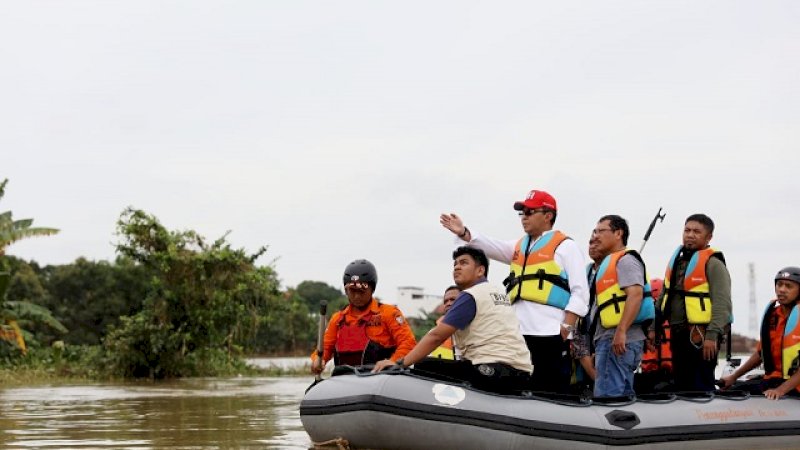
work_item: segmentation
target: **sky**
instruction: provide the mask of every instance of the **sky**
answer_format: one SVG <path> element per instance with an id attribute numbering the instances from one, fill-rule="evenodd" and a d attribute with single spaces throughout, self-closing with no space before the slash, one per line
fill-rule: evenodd
<path id="1" fill-rule="evenodd" d="M 501 239 L 518 239 L 523 231 L 511 205 L 535 188 L 550 192 L 559 202 L 557 226 L 586 248 L 591 231 L 602 214 L 620 214 L 630 222 L 632 247 L 639 249 L 645 230 L 660 206 L 667 212 L 642 253 L 652 276 L 659 276 L 680 240 L 685 217 L 698 212 L 710 215 L 717 225 L 712 244 L 724 252 L 732 276 L 735 332 L 751 335 L 749 264 L 754 263 L 757 318 L 773 294 L 773 278 L 780 267 L 800 264 L 800 244 L 797 176 L 800 165 L 800 3 L 791 1 L 411 2 L 145 1 L 32 1 L 7 3 L 0 17 L 0 179 L 10 179 L 0 209 L 62 231 L 58 235 L 19 241 L 7 253 L 46 264 L 67 264 L 77 259 L 114 260 L 117 218 L 128 205 L 154 215 L 170 230 L 192 229 L 211 239 L 227 233 L 232 245 L 254 252 L 264 244 L 270 248 L 258 263 L 275 267 L 285 289 L 308 279 L 339 286 L 346 263 L 363 257 L 375 263 L 379 277 L 377 295 L 391 300 L 399 286 L 418 286 L 438 295 L 451 283 L 453 236 L 437 222 L 441 212 L 457 212 L 469 228 Z M 499 283 L 507 273 L 506 265 L 491 264 L 489 281 Z"/>

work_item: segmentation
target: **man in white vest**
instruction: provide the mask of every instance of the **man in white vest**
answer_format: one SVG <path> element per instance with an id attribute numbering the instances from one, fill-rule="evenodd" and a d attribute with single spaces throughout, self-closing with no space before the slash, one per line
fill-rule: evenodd
<path id="1" fill-rule="evenodd" d="M 377 372 L 393 365 L 408 367 L 423 360 L 429 353 L 447 339 L 454 335 L 456 345 L 462 352 L 462 360 L 448 362 L 446 376 L 466 381 L 478 389 L 508 393 L 526 390 L 529 382 L 528 378 L 533 368 L 530 362 L 530 354 L 519 329 L 519 324 L 510 301 L 504 291 L 488 283 L 486 278 L 489 262 L 483 251 L 474 247 L 462 246 L 453 252 L 454 265 L 453 276 L 455 283 L 463 291 L 439 324 L 423 337 L 405 357 L 393 362 L 387 360 L 379 361 L 372 372 Z"/>

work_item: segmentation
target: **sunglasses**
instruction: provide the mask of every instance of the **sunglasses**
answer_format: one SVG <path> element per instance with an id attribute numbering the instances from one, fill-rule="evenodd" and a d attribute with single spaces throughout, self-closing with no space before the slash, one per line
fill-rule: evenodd
<path id="1" fill-rule="evenodd" d="M 518 212 L 519 217 L 520 216 L 524 216 L 528 217 L 533 215 L 537 213 L 544 213 L 547 211 L 544 209 L 530 209 L 526 208 Z"/>
<path id="2" fill-rule="evenodd" d="M 369 288 L 370 286 L 367 282 L 353 281 L 354 282 L 349 282 L 345 285 L 345 289 L 360 290 L 365 290 Z"/>

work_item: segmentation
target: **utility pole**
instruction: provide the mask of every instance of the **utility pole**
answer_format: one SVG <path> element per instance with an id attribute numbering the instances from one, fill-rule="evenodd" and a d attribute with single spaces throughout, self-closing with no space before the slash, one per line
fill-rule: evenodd
<path id="1" fill-rule="evenodd" d="M 749 271 L 749 329 L 752 334 L 757 335 L 758 333 L 758 319 L 756 309 L 755 276 L 755 264 L 752 262 L 748 263 Z"/>

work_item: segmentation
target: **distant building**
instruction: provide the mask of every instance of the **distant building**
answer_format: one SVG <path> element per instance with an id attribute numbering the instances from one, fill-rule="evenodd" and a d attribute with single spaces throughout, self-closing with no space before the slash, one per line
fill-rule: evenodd
<path id="1" fill-rule="evenodd" d="M 424 289 L 420 287 L 410 286 L 400 286 L 395 299 L 381 299 L 385 303 L 392 304 L 398 307 L 406 317 L 413 318 L 424 318 L 427 313 L 431 313 L 441 305 L 443 298 L 441 295 L 429 295 L 424 293 Z"/>

